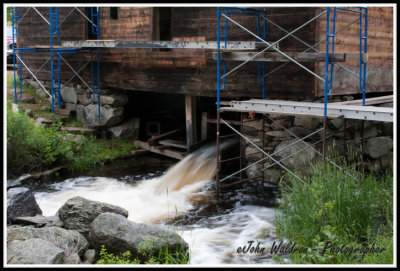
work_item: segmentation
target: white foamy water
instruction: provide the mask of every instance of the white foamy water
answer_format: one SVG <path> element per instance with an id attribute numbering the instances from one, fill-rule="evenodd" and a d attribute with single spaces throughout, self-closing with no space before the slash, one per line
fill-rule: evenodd
<path id="1" fill-rule="evenodd" d="M 55 215 L 57 211 L 68 199 L 78 196 L 91 200 L 104 202 L 125 208 L 129 213 L 128 219 L 138 223 L 163 223 L 178 215 L 184 214 L 194 207 L 195 203 L 203 202 L 212 197 L 204 188 L 215 176 L 216 165 L 214 148 L 207 148 L 188 156 L 170 169 L 162 177 L 146 180 L 142 180 L 134 184 L 129 184 L 112 178 L 100 177 L 82 177 L 70 179 L 50 186 L 55 192 L 36 192 L 35 197 L 45 216 Z M 177 231 L 190 246 L 191 264 L 245 264 L 269 261 L 269 251 L 273 241 L 269 238 L 260 235 L 273 228 L 274 209 L 258 206 L 238 206 L 233 211 L 227 214 L 209 217 L 198 224 L 182 227 L 177 226 Z M 256 247 L 257 241 L 266 249 L 263 254 L 237 253 L 238 247 L 248 246 L 248 242 L 253 240 Z"/>

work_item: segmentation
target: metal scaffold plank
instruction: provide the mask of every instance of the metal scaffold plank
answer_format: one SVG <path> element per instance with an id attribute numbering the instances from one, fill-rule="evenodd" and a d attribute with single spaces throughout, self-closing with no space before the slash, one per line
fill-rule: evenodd
<path id="1" fill-rule="evenodd" d="M 146 42 L 130 41 L 102 40 L 87 40 L 83 41 L 63 41 L 61 45 L 65 48 L 134 48 L 158 48 L 181 49 L 203 49 L 218 50 L 218 43 L 215 41 L 148 41 Z M 225 48 L 225 42 L 220 42 L 220 50 L 255 50 L 264 48 L 266 45 L 260 42 L 244 41 L 228 41 Z M 274 48 L 279 48 L 279 44 L 275 44 Z"/>
<path id="2" fill-rule="evenodd" d="M 279 53 L 275 52 L 265 52 L 255 57 L 256 53 L 252 52 L 220 52 L 220 59 L 228 61 L 245 61 L 251 59 L 250 61 L 257 61 L 280 62 L 289 62 L 290 60 Z M 287 52 L 286 55 L 299 62 L 325 62 L 326 58 L 326 53 L 315 53 L 293 52 Z M 342 62 L 358 60 L 360 56 L 359 54 L 339 53 L 329 53 L 329 61 Z M 367 54 L 363 54 L 362 56 L 365 61 L 368 59 Z M 217 59 L 217 53 L 213 53 L 213 59 Z"/>
<path id="3" fill-rule="evenodd" d="M 278 100 L 266 100 L 252 99 L 245 101 L 231 101 L 231 107 L 226 108 L 230 111 L 235 111 L 267 113 L 276 113 L 283 112 L 287 114 L 294 114 L 292 115 L 301 114 L 324 116 L 324 103 L 301 102 Z M 341 116 L 347 119 L 353 119 L 377 121 L 393 122 L 393 108 L 383 107 L 366 106 L 348 105 L 332 103 L 329 103 L 327 107 L 327 116 Z"/>

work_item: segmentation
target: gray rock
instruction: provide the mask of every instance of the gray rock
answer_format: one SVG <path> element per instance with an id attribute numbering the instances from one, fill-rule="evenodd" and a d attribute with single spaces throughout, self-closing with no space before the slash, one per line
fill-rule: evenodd
<path id="1" fill-rule="evenodd" d="M 372 158 L 378 158 L 388 153 L 393 147 L 393 142 L 391 138 L 389 137 L 374 137 L 367 140 L 365 146 L 365 153 Z"/>
<path id="2" fill-rule="evenodd" d="M 63 137 L 63 139 L 67 141 L 71 141 L 79 144 L 83 144 L 86 140 L 87 138 L 85 136 L 77 134 L 77 135 L 69 133 L 66 133 Z"/>
<path id="3" fill-rule="evenodd" d="M 263 167 L 261 164 L 256 164 L 246 169 L 246 174 L 248 178 L 255 178 L 261 176 L 262 176 L 262 171 L 261 171 Z"/>
<path id="4" fill-rule="evenodd" d="M 77 99 L 79 104 L 86 105 L 87 105 L 91 104 L 93 97 L 92 99 L 92 95 L 88 94 L 79 94 L 81 95 L 77 95 Z"/>
<path id="5" fill-rule="evenodd" d="M 279 131 L 270 131 L 265 133 L 267 136 L 276 137 L 280 139 L 280 140 L 285 139 L 287 139 L 291 137 L 291 136 L 287 131 L 283 130 Z"/>
<path id="6" fill-rule="evenodd" d="M 22 240 L 26 240 L 35 238 L 39 238 L 44 240 L 60 248 L 64 251 L 65 261 L 68 262 L 68 258 L 72 255 L 76 254 L 80 256 L 83 256 L 88 247 L 88 242 L 83 235 L 76 231 L 72 230 L 67 230 L 62 228 L 56 227 L 45 227 L 41 228 L 27 227 L 8 227 L 7 232 L 7 241 Z"/>
<path id="7" fill-rule="evenodd" d="M 294 121 L 294 126 L 300 126 L 304 128 L 308 131 L 310 131 L 310 132 L 314 130 L 322 123 L 322 119 L 317 117 L 306 116 L 296 115 Z"/>
<path id="8" fill-rule="evenodd" d="M 390 164 L 391 163 L 393 162 L 393 152 L 392 151 L 388 152 L 388 153 L 384 155 L 379 158 L 380 159 L 381 167 L 382 169 L 386 169 Z"/>
<path id="9" fill-rule="evenodd" d="M 96 261 L 96 251 L 93 249 L 88 249 L 85 253 L 84 257 L 84 261 L 83 264 L 94 264 Z"/>
<path id="10" fill-rule="evenodd" d="M 270 165 L 273 163 L 269 162 L 265 162 L 267 163 L 264 163 L 264 181 L 268 183 L 277 184 L 281 178 L 283 174 L 282 175 L 282 170 L 278 168 L 273 168 L 275 167 Z"/>
<path id="11" fill-rule="evenodd" d="M 79 104 L 77 104 L 76 107 L 76 119 L 81 122 L 84 123 L 84 112 L 83 114 L 84 110 L 84 106 Z"/>
<path id="12" fill-rule="evenodd" d="M 60 90 L 61 96 L 63 100 L 65 103 L 69 103 L 76 104 L 77 102 L 77 96 L 76 89 L 71 87 L 66 86 L 62 86 Z"/>
<path id="13" fill-rule="evenodd" d="M 7 246 L 7 263 L 10 264 L 64 264 L 64 251 L 60 248 L 56 246 L 51 243 L 39 238 L 32 238 L 34 239 L 22 240 L 18 240 L 10 242 Z"/>
<path id="14" fill-rule="evenodd" d="M 282 161 L 282 164 L 289 168 L 296 169 L 302 172 L 307 172 L 310 167 L 311 161 L 315 158 L 316 154 L 314 151 L 309 148 L 305 149 L 308 145 L 303 142 L 299 142 L 293 145 L 294 142 L 298 141 L 298 139 L 294 139 L 288 140 L 283 141 L 278 145 L 276 146 L 275 151 L 281 159 L 285 158 L 297 152 L 297 154 L 292 156 L 289 158 Z M 289 147 L 287 146 L 292 145 Z"/>
<path id="15" fill-rule="evenodd" d="M 21 102 L 26 103 L 35 104 L 36 102 L 35 98 L 31 95 L 27 93 L 23 93 L 21 100 Z"/>
<path id="16" fill-rule="evenodd" d="M 344 123 L 344 119 L 342 118 L 336 118 L 332 119 L 329 119 L 328 122 L 329 125 L 336 129 L 339 129 L 343 127 Z"/>
<path id="17" fill-rule="evenodd" d="M 249 164 L 253 163 L 263 158 L 263 153 L 259 150 L 253 146 L 248 146 L 245 148 L 246 160 L 247 160 Z"/>
<path id="18" fill-rule="evenodd" d="M 282 130 L 284 128 L 288 128 L 291 124 L 291 120 L 288 116 L 287 118 L 279 119 L 275 120 L 270 126 L 273 130 Z"/>
<path id="19" fill-rule="evenodd" d="M 73 265 L 81 264 L 82 262 L 78 254 L 72 254 L 67 257 L 64 257 L 65 263 L 66 264 L 75 264 Z"/>
<path id="20" fill-rule="evenodd" d="M 32 225 L 38 226 L 57 227 L 62 227 L 63 223 L 58 216 L 47 216 L 35 215 L 37 216 L 27 217 L 16 217 L 14 222 L 18 223 Z"/>
<path id="21" fill-rule="evenodd" d="M 112 107 L 100 106 L 100 119 L 99 121 L 98 108 L 98 104 L 91 104 L 84 107 L 83 112 L 83 120 L 84 124 L 90 127 L 111 127 L 119 124 L 123 121 L 123 117 L 124 107 Z"/>
<path id="22" fill-rule="evenodd" d="M 277 184 L 282 176 L 283 175 L 281 170 L 279 169 L 269 168 L 264 170 L 264 181 L 269 182 L 267 183 Z M 270 164 L 264 164 L 264 168 L 268 166 Z"/>
<path id="23" fill-rule="evenodd" d="M 120 138 L 127 138 L 131 139 L 136 140 L 138 139 L 139 131 L 139 118 L 134 118 L 120 125 L 111 128 L 108 130 L 112 133 L 113 137 Z"/>
<path id="24" fill-rule="evenodd" d="M 36 201 L 32 193 L 29 188 L 23 187 L 19 187 L 15 188 L 12 188 L 7 191 L 7 219 L 8 223 L 13 222 L 16 217 L 23 216 L 34 216 L 38 214 L 41 215 L 42 211 Z"/>
<path id="25" fill-rule="evenodd" d="M 120 215 L 111 213 L 103 213 L 94 220 L 91 226 L 89 237 L 91 243 L 95 249 L 100 249 L 101 245 L 105 245 L 105 246 L 109 252 L 117 254 L 127 251 L 131 251 L 133 256 L 139 256 L 138 251 L 139 247 L 145 246 L 149 248 L 149 255 L 158 255 L 161 249 L 163 251 L 167 248 L 170 253 L 180 250 L 188 251 L 188 244 L 177 234 L 165 226 L 149 224 L 140 224 L 132 222 Z"/>
<path id="26" fill-rule="evenodd" d="M 122 92 L 118 92 L 111 95 L 100 95 L 100 103 L 104 105 L 107 104 L 107 105 L 118 106 L 123 106 L 127 104 L 129 100 L 128 97 L 128 95 L 124 92 L 120 91 Z"/>
<path id="27" fill-rule="evenodd" d="M 109 212 L 116 213 L 128 218 L 128 211 L 120 207 L 105 203 L 94 201 L 88 200 L 84 198 L 80 197 L 74 197 L 65 202 L 63 206 L 59 209 L 57 213 L 63 223 L 66 229 L 76 230 L 81 233 L 86 237 L 88 236 L 90 225 L 95 218 L 102 213 Z"/>

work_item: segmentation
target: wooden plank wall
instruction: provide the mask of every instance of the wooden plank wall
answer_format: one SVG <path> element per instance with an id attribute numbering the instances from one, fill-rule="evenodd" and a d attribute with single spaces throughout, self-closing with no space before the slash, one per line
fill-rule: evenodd
<path id="1" fill-rule="evenodd" d="M 367 92 L 384 92 L 393 90 L 392 80 L 393 78 L 393 7 L 368 7 L 368 35 Z M 358 21 L 344 30 L 335 37 L 335 52 L 354 53 L 359 53 L 359 37 L 360 25 Z M 341 81 L 337 88 L 333 90 L 333 95 L 361 93 L 358 87 L 358 78 L 350 76 L 345 72 L 340 74 L 336 74 L 334 81 Z M 351 22 L 359 17 L 359 14 L 342 11 L 337 12 L 336 28 L 337 30 L 347 25 Z M 325 31 L 326 27 L 326 15 L 318 23 L 316 34 L 318 40 L 324 39 L 326 35 Z M 359 61 L 342 63 L 358 74 Z M 320 82 L 317 84 L 316 95 L 323 95 L 324 87 Z M 317 72 L 322 74 L 325 66 L 322 62 L 317 68 Z M 321 43 L 318 49 L 325 52 L 325 43 Z M 346 8 L 359 10 L 354 7 L 342 7 Z"/>
<path id="2" fill-rule="evenodd" d="M 24 48 L 38 46 L 50 46 L 50 31 L 49 26 L 43 18 L 35 11 L 31 8 L 21 21 L 20 24 L 20 33 L 17 38 L 17 46 L 20 48 Z M 61 24 L 60 31 L 60 40 L 79 40 L 86 39 L 87 35 L 87 23 L 81 14 L 75 10 L 74 10 L 68 18 Z M 45 53 L 27 53 L 23 54 L 23 60 L 32 71 L 35 72 L 44 64 L 51 54 L 47 52 Z M 64 56 L 73 68 L 77 70 L 83 65 L 88 58 L 88 56 L 66 54 Z M 37 75 L 38 79 L 46 81 L 50 81 L 50 62 L 48 62 Z M 70 78 L 74 73 L 62 62 L 61 69 L 62 70 L 61 77 L 64 81 Z M 71 11 L 73 7 L 63 7 L 59 9 L 59 22 L 61 23 Z M 37 9 L 49 22 L 49 7 L 37 7 Z M 25 7 L 21 7 L 20 12 L 21 18 L 29 8 Z M 31 78 L 31 76 L 25 68 L 23 71 L 24 78 Z M 85 12 L 85 7 L 80 7 L 81 12 Z"/>
<path id="3" fill-rule="evenodd" d="M 216 78 L 217 68 L 216 61 L 211 58 L 211 51 L 201 50 L 173 49 L 101 49 L 101 88 L 109 88 L 215 97 L 216 93 Z M 393 63 L 393 8 L 374 7 L 369 9 L 368 68 L 375 74 L 383 74 L 379 80 L 387 82 L 386 77 L 391 75 Z M 100 31 L 101 39 L 151 41 L 153 36 L 153 7 L 118 7 L 118 20 L 110 19 L 110 7 L 100 7 Z M 172 7 L 172 40 L 197 41 L 216 41 L 217 29 L 217 7 Z M 292 63 L 267 77 L 267 97 L 274 98 L 307 99 L 321 94 L 321 83 L 306 71 Z M 226 78 L 226 87 L 221 93 L 224 98 L 261 98 L 262 92 L 257 82 L 257 63 L 249 63 Z M 266 8 L 268 18 L 288 31 L 291 31 L 310 20 L 323 9 L 308 7 L 273 8 Z M 49 27 L 35 11 L 31 10 L 21 23 L 21 34 L 18 40 L 18 47 L 30 47 L 34 45 L 49 45 Z M 61 40 L 87 40 L 87 21 L 75 10 L 73 15 L 62 24 L 61 31 Z M 324 38 L 326 25 L 325 15 L 295 33 L 296 36 L 311 45 Z M 358 52 L 358 23 L 336 37 L 336 52 Z M 38 69 L 46 60 L 50 54 L 32 54 L 26 53 L 24 59 L 32 70 Z M 252 36 L 229 22 L 229 40 L 255 41 Z M 290 37 L 278 43 L 283 51 L 303 52 L 307 47 Z M 256 33 L 256 17 L 235 15 L 230 17 L 252 31 Z M 88 59 L 88 55 L 63 55 L 77 71 Z M 267 41 L 275 41 L 287 34 L 267 22 Z M 346 14 L 338 14 L 337 29 L 355 18 Z M 389 83 L 379 82 L 368 91 L 382 91 L 391 87 Z M 349 89 L 345 83 L 337 94 L 357 93 L 357 87 L 352 85 Z M 38 77 L 42 80 L 50 80 L 50 67 L 48 63 Z M 306 67 L 319 73 L 323 73 L 323 66 L 307 62 Z M 62 69 L 62 80 L 67 80 L 73 73 L 63 64 Z M 70 11 L 71 7 L 61 7 L 60 12 L 60 22 Z M 81 74 L 90 84 L 90 64 Z M 282 64 L 280 63 L 267 63 L 267 72 Z M 48 18 L 50 8 L 37 8 Z M 232 62 L 227 65 L 228 72 L 240 62 Z M 346 63 L 352 68 L 356 69 L 356 63 Z M 319 50 L 324 51 L 324 44 L 320 45 Z M 22 15 L 27 8 L 21 8 Z M 86 12 L 82 6 L 81 11 Z M 78 80 L 74 82 L 81 84 Z"/>
<path id="4" fill-rule="evenodd" d="M 104 86 L 124 89 L 204 96 L 216 96 L 216 78 L 217 68 L 216 61 L 211 59 L 211 51 L 199 50 L 173 49 L 168 51 L 155 49 L 109 49 L 102 52 L 102 82 Z M 215 7 L 178 7 L 172 9 L 172 40 L 196 41 L 197 40 L 216 41 L 217 27 L 217 11 Z M 152 8 L 140 7 L 125 7 L 119 8 L 120 22 L 112 22 L 108 15 L 108 8 L 103 8 L 101 15 L 101 27 L 102 39 L 137 40 L 151 40 L 152 20 Z M 302 98 L 313 95 L 313 82 L 302 78 L 308 73 L 302 70 L 295 65 L 290 64 L 267 79 L 267 97 L 293 97 Z M 226 87 L 221 93 L 223 97 L 235 98 L 248 97 L 261 97 L 262 91 L 257 82 L 257 63 L 250 63 L 226 78 Z M 275 8 L 267 11 L 269 18 L 290 31 L 294 29 L 314 16 L 314 8 Z M 255 39 L 244 31 L 229 22 L 229 40 L 255 41 Z M 253 32 L 256 32 L 256 17 L 235 15 L 231 17 Z M 298 36 L 310 43 L 314 42 L 313 23 L 306 28 L 299 32 Z M 285 35 L 283 32 L 268 24 L 267 33 L 269 41 L 273 41 Z M 293 39 L 287 39 L 280 44 L 286 50 L 296 51 L 303 47 Z M 228 63 L 228 71 L 241 62 Z M 268 64 L 267 69 L 272 69 L 279 64 Z M 307 64 L 312 69 L 314 64 Z M 117 28 L 122 25 L 125 30 Z M 134 16 L 139 17 L 134 19 L 128 16 Z"/>

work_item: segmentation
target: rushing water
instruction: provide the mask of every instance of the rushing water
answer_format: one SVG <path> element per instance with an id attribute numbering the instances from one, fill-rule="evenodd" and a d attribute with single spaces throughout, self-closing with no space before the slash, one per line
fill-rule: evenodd
<path id="1" fill-rule="evenodd" d="M 190 248 L 190 264 L 244 264 L 255 263 L 261 264 L 272 263 L 272 258 L 269 252 L 274 239 L 274 208 L 277 189 L 270 185 L 251 182 L 221 191 L 220 199 L 216 202 L 213 178 L 216 170 L 215 150 L 213 145 L 189 155 L 180 162 L 173 166 L 165 174 L 161 164 L 149 165 L 149 159 L 139 157 L 125 162 L 122 170 L 118 165 L 111 170 L 104 170 L 100 172 L 91 172 L 90 176 L 75 177 L 37 188 L 35 197 L 42 210 L 44 215 L 54 215 L 64 202 L 73 197 L 80 196 L 92 200 L 110 203 L 124 208 L 129 211 L 128 220 L 140 223 L 163 223 L 175 228 L 188 243 Z M 238 253 L 238 248 L 249 248 L 250 242 L 252 247 L 256 248 L 258 242 L 260 253 Z M 233 142 L 224 142 L 227 147 Z"/>

